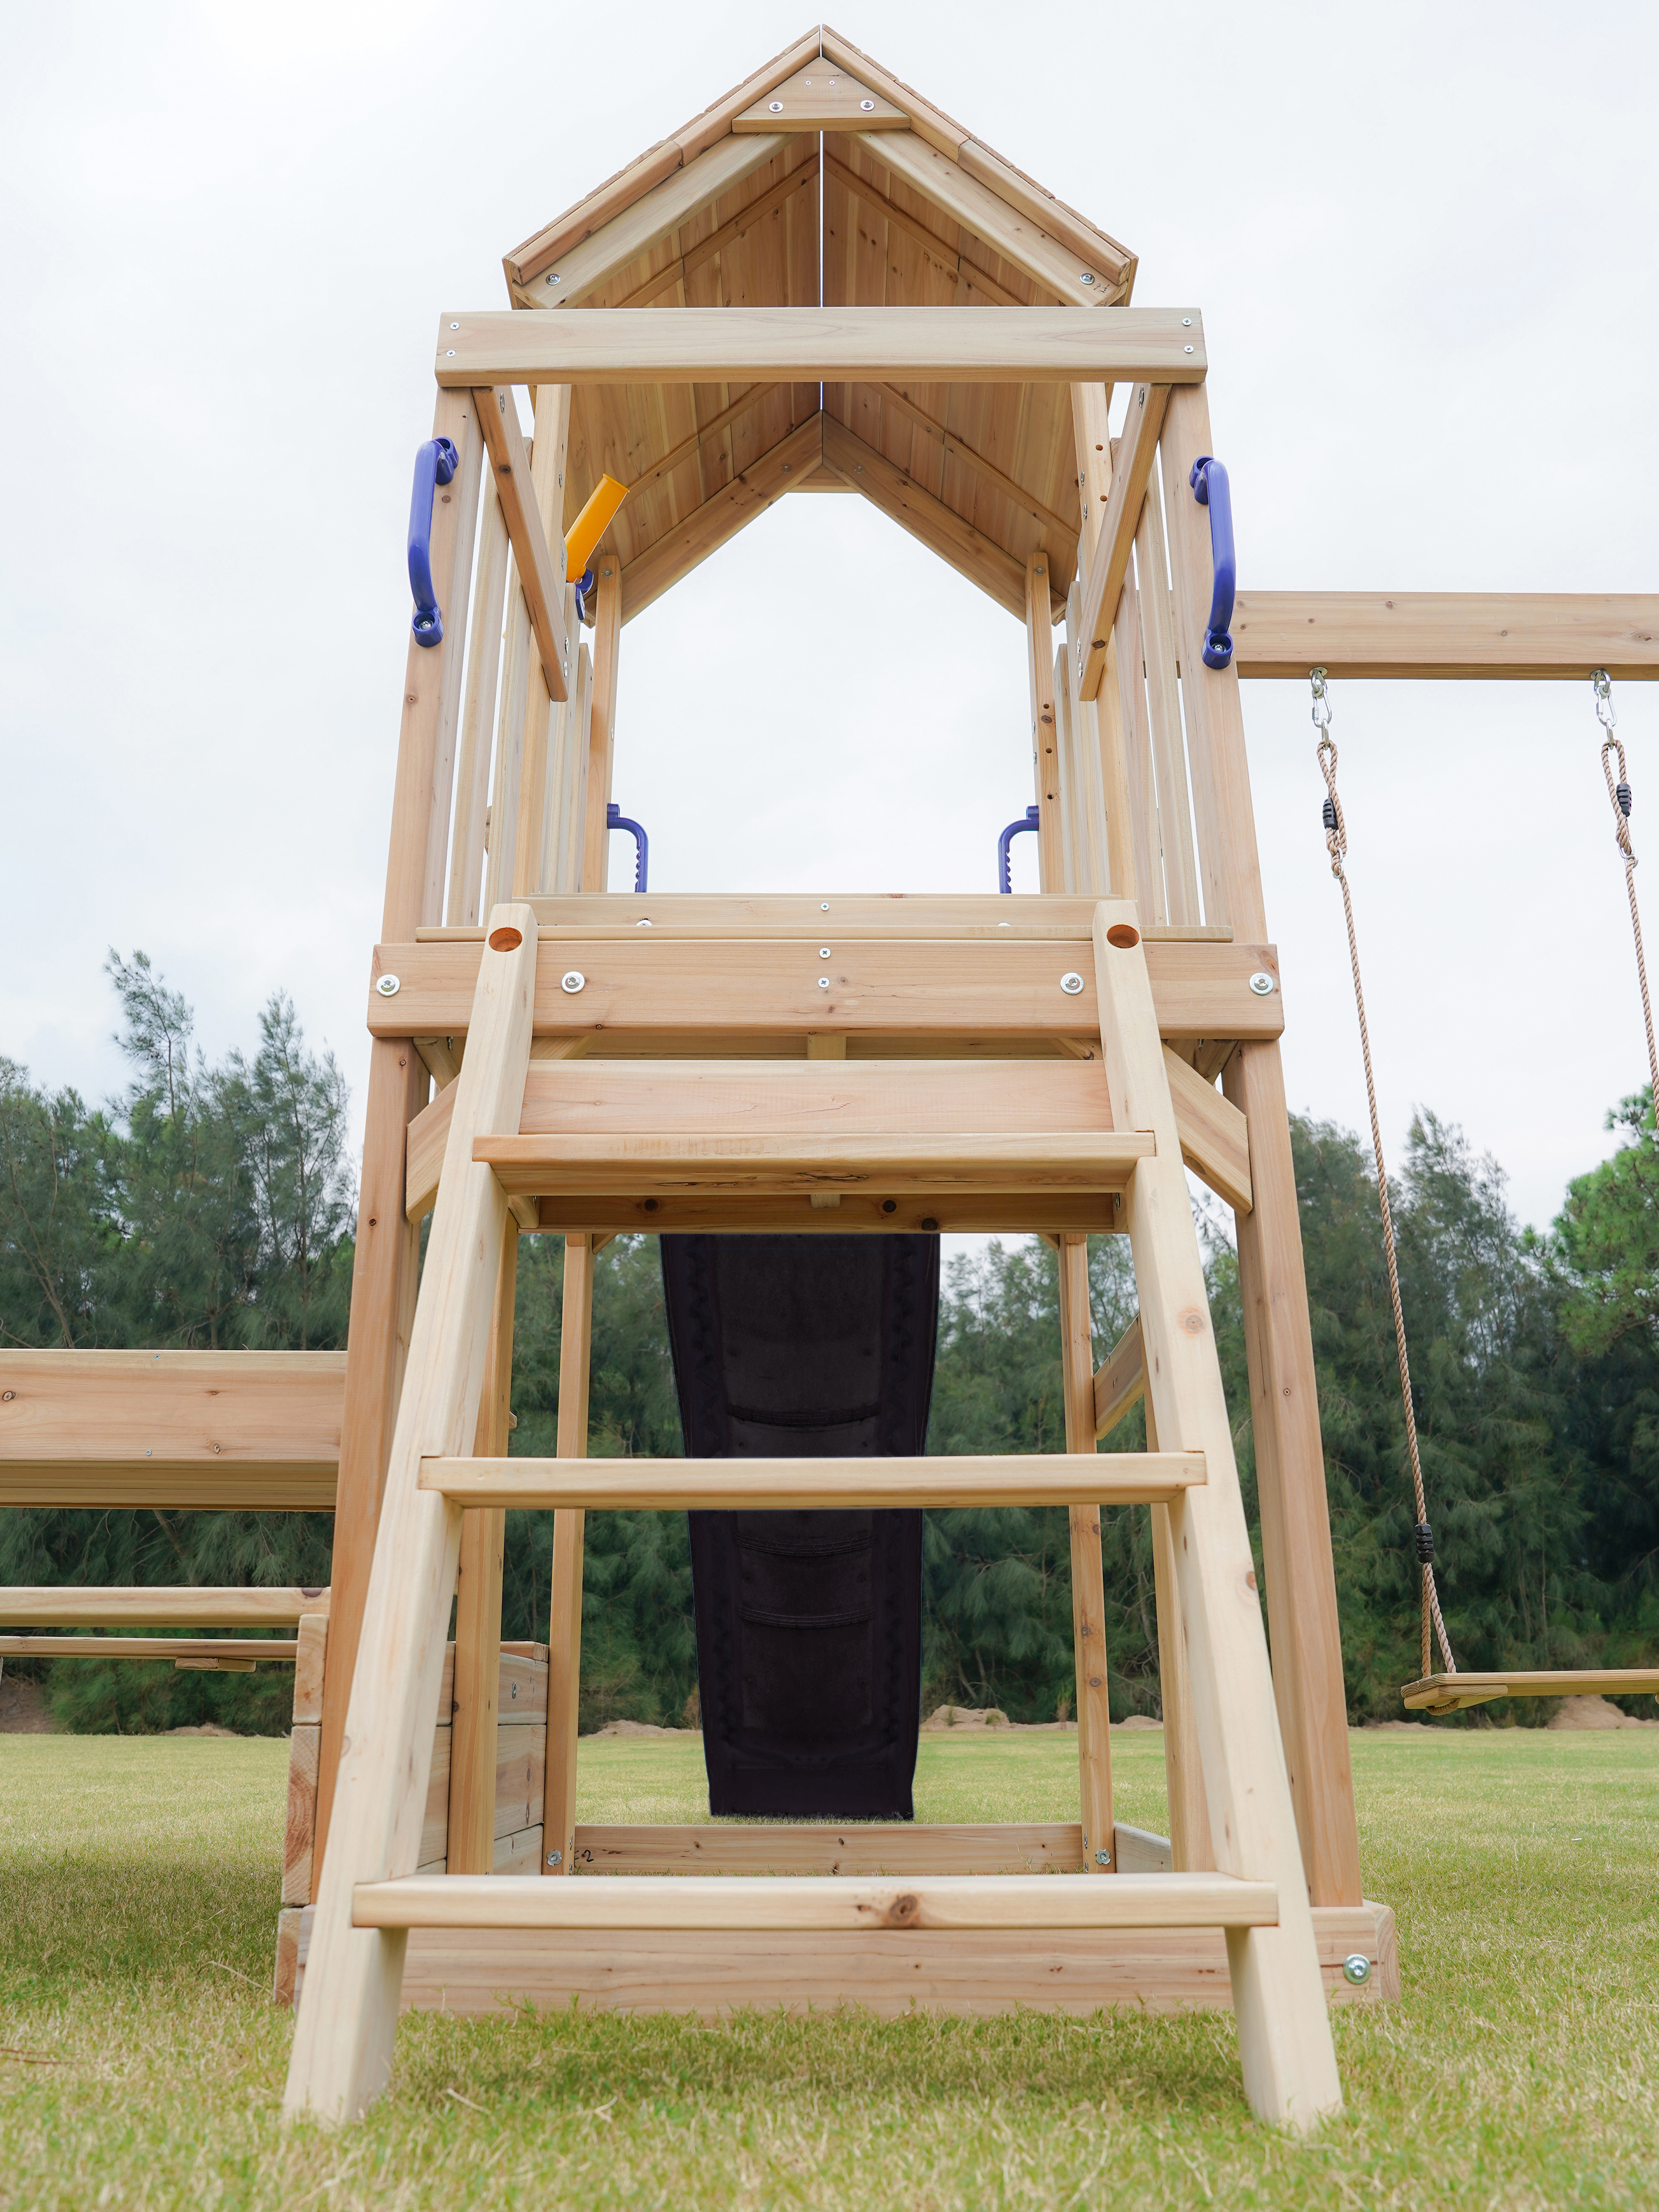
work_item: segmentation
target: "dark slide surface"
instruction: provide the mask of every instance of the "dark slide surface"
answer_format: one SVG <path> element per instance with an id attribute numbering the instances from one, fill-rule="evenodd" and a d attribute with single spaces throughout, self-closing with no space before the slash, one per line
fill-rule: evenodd
<path id="1" fill-rule="evenodd" d="M 825 1510 L 690 1514 L 701 1704 L 711 1813 L 823 1818 L 910 1818 L 920 1714 L 921 1512 Z M 939 1310 L 939 1239 L 933 1235 L 663 1236 L 660 1240 L 669 1329 L 687 1455 L 724 1457 L 915 1455 L 925 1449 Z"/>

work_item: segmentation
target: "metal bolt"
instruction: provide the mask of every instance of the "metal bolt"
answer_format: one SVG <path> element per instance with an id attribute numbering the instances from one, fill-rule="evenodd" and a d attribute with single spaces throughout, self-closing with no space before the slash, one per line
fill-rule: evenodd
<path id="1" fill-rule="evenodd" d="M 446 357 L 454 357 L 456 350 L 455 349 L 447 349 L 446 351 Z"/>
<path id="2" fill-rule="evenodd" d="M 830 986 L 830 979 L 827 976 L 820 976 L 818 980 L 818 986 L 820 989 L 827 990 Z"/>
<path id="3" fill-rule="evenodd" d="M 1008 921 L 1000 921 L 996 925 L 1000 928 L 1009 928 L 1012 926 Z"/>
<path id="4" fill-rule="evenodd" d="M 397 994 L 400 988 L 400 979 L 394 974 L 388 974 L 381 976 L 378 981 L 376 986 L 377 992 L 384 997 L 389 998 Z"/>
<path id="5" fill-rule="evenodd" d="M 1082 993 L 1085 988 L 1084 980 L 1081 975 L 1076 971 L 1068 971 L 1060 977 L 1060 989 L 1068 995 L 1077 995 Z"/>
<path id="6" fill-rule="evenodd" d="M 562 280 L 558 273 L 549 273 L 544 281 L 547 286 L 557 286 Z"/>
<path id="7" fill-rule="evenodd" d="M 1190 355 L 1194 354 L 1195 350 L 1194 346 L 1191 343 L 1188 343 L 1183 349 L 1186 354 Z"/>
<path id="8" fill-rule="evenodd" d="M 1276 987 L 1273 977 L 1265 971 L 1255 971 L 1249 979 L 1249 987 L 1255 994 L 1263 997 L 1272 995 Z"/>
<path id="9" fill-rule="evenodd" d="M 649 927 L 653 926 L 651 921 L 647 918 L 643 918 L 636 922 L 636 927 Z"/>
<path id="10" fill-rule="evenodd" d="M 452 321 L 449 326 L 452 331 L 458 331 L 459 326 L 459 322 Z"/>
<path id="11" fill-rule="evenodd" d="M 875 103 L 873 100 L 866 98 L 861 100 L 860 104 L 861 112 L 873 112 Z"/>
<path id="12" fill-rule="evenodd" d="M 1364 1954 L 1356 1953 L 1348 1955 L 1343 1961 L 1342 1970 L 1345 1979 L 1355 1987 L 1363 1986 L 1371 1978 L 1372 1962 Z"/>
<path id="13" fill-rule="evenodd" d="M 1182 327 L 1192 327 L 1192 317 L 1182 317 Z"/>
<path id="14" fill-rule="evenodd" d="M 820 959 L 826 959 L 831 957 L 831 948 L 823 945 L 820 950 L 819 956 Z"/>
<path id="15" fill-rule="evenodd" d="M 1093 272 L 1087 270 L 1083 270 L 1080 276 L 1080 282 L 1086 286 L 1093 286 L 1097 280 Z"/>
<path id="16" fill-rule="evenodd" d="M 1111 1854 L 1108 1851 L 1102 1850 L 1097 1850 L 1094 1855 L 1096 1864 L 1103 1867 L 1109 1867 L 1112 1864 Z"/>
<path id="17" fill-rule="evenodd" d="M 783 103 L 780 100 L 774 100 L 769 103 L 769 111 L 775 114 L 781 113 L 783 110 Z"/>
<path id="18" fill-rule="evenodd" d="M 556 1867 L 562 1863 L 562 1854 L 556 1850 L 547 1853 L 547 1864 L 550 1867 Z"/>
<path id="19" fill-rule="evenodd" d="M 827 913 L 830 909 L 830 902 L 826 901 L 821 902 L 820 911 Z"/>
<path id="20" fill-rule="evenodd" d="M 585 976 L 580 971 L 570 970 L 561 977 L 561 988 L 567 994 L 574 995 L 580 993 L 585 987 Z"/>

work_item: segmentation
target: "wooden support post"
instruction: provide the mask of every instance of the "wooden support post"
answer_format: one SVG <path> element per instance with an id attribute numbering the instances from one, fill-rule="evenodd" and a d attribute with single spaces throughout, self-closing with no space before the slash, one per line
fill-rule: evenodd
<path id="1" fill-rule="evenodd" d="M 389 2076 L 406 1937 L 355 1928 L 352 1897 L 357 1884 L 414 1874 L 429 1781 L 435 1716 L 459 1557 L 461 1509 L 417 1484 L 422 1458 L 463 1452 L 475 1440 L 503 1237 L 511 1232 L 506 1196 L 489 1169 L 471 1157 L 478 1136 L 516 1129 L 529 1061 L 538 933 L 534 912 L 524 905 L 495 908 L 489 927 L 500 942 L 483 950 L 410 1348 L 410 1384 L 398 1407 L 337 1782 L 334 1824 L 323 1869 L 283 2109 L 336 2123 L 357 2115 L 383 2091 Z"/>
<path id="2" fill-rule="evenodd" d="M 512 888 L 514 896 L 530 896 L 548 889 L 550 844 L 547 833 L 550 763 L 559 708 L 574 691 L 574 599 L 564 580 L 563 508 L 571 398 L 569 386 L 547 383 L 537 388 L 533 448 L 529 468 L 534 513 L 548 554 L 547 574 L 540 579 L 541 598 L 533 595 L 522 562 L 518 566 L 531 626 L 541 649 L 528 673 Z M 547 635 L 555 639 L 561 656 L 555 681 L 549 674 Z M 503 483 L 503 503 L 511 523 L 513 511 Z"/>
<path id="3" fill-rule="evenodd" d="M 1152 746 L 1156 763 L 1158 803 L 1170 921 L 1182 926 L 1200 921 L 1197 863 L 1194 856 L 1176 641 L 1167 584 L 1167 555 L 1161 502 L 1155 480 L 1149 483 L 1135 543 L 1135 569 L 1139 586 L 1139 609 L 1151 714 Z"/>
<path id="4" fill-rule="evenodd" d="M 1128 837 L 1133 848 L 1143 921 L 1168 922 L 1168 915 L 1156 802 L 1136 580 L 1132 568 L 1120 599 L 1111 657 L 1115 665 L 1128 808 Z"/>
<path id="5" fill-rule="evenodd" d="M 1073 756 L 1078 763 L 1083 812 L 1083 836 L 1079 842 L 1086 853 L 1086 877 L 1077 889 L 1098 897 L 1111 896 L 1134 900 L 1138 895 L 1136 870 L 1128 836 L 1129 812 L 1125 786 L 1122 738 L 1115 672 L 1095 701 L 1084 701 L 1077 690 L 1073 648 L 1079 617 L 1080 586 L 1074 582 L 1068 598 L 1066 626 L 1056 660 L 1056 696 L 1063 700 L 1073 737 Z"/>
<path id="6" fill-rule="evenodd" d="M 592 657 L 586 642 L 579 647 L 572 701 L 565 711 L 564 750 L 560 766 L 559 818 L 555 860 L 550 854 L 547 870 L 553 881 L 547 887 L 561 892 L 580 891 L 585 856 L 586 825 L 586 794 L 591 755 L 591 720 L 594 674 Z M 572 589 L 572 612 L 574 623 L 574 592 Z"/>
<path id="7" fill-rule="evenodd" d="M 406 1130 L 429 1096 L 429 1078 L 410 1039 L 376 1040 L 371 1050 L 331 1572 L 332 1632 L 319 1748 L 316 1856 L 319 1864 L 325 1843 L 413 1308 L 420 1233 L 404 1218 Z M 450 796 L 447 764 L 452 761 L 483 442 L 470 392 L 439 392 L 433 434 L 452 439 L 459 457 L 455 477 L 434 501 L 430 570 L 447 629 L 437 647 L 408 646 L 382 926 L 386 941 L 411 941 L 417 926 L 441 921 Z"/>
<path id="8" fill-rule="evenodd" d="M 463 1516 L 457 1598 L 447 1864 L 450 1873 L 492 1874 L 494 1863 L 502 1584 L 506 1510 L 496 1507 L 471 1510 Z M 485 1389 L 477 1422 L 475 1451 L 480 1457 L 507 1455 L 519 1236 L 510 1232 L 503 1240 L 492 1322 Z"/>
<path id="9" fill-rule="evenodd" d="M 491 801 L 489 811 L 488 859 L 484 910 L 510 897 L 518 875 L 518 824 L 524 769 L 524 728 L 532 646 L 528 611 L 518 584 L 516 560 L 509 561 L 500 703 Z"/>
<path id="10" fill-rule="evenodd" d="M 1060 778 L 1052 666 L 1053 636 L 1048 556 L 1040 550 L 1031 556 L 1025 572 L 1025 611 L 1028 650 L 1028 678 L 1036 796 L 1038 803 L 1041 889 L 1048 893 L 1066 890 L 1063 831 L 1060 804 Z"/>
<path id="11" fill-rule="evenodd" d="M 1189 1661 L 1182 1620 L 1169 1508 L 1155 1504 L 1151 1509 L 1158 1643 L 1170 1841 L 1174 1867 L 1178 1870 L 1213 1870 L 1216 1863 L 1209 1836 L 1207 1808 L 1193 1711 Z M 1157 1450 L 1155 1411 L 1149 1395 L 1145 1401 L 1147 1449 Z"/>
<path id="12" fill-rule="evenodd" d="M 451 855 L 447 919 L 451 927 L 476 927 L 483 911 L 483 873 L 497 687 L 502 654 L 501 628 L 510 556 L 505 522 L 491 485 L 480 535 L 479 568 L 469 645 Z"/>
<path id="13" fill-rule="evenodd" d="M 562 1509 L 554 1514 L 554 1550 L 549 1639 L 548 1715 L 544 1773 L 544 1874 L 565 1875 L 572 1870 L 574 1838 L 585 1512 Z M 556 1455 L 562 1458 L 586 1457 L 595 1238 L 580 1234 L 565 1239 Z"/>
<path id="14" fill-rule="evenodd" d="M 1278 1886 L 1279 1926 L 1228 1932 L 1227 1945 L 1246 2094 L 1259 2117 L 1304 2130 L 1341 2104 L 1341 2094 L 1283 1751 L 1227 1408 L 1142 944 L 1109 941 L 1114 908 L 1097 908 L 1095 954 L 1104 1055 L 1115 1114 L 1128 1126 L 1154 1133 L 1157 1154 L 1139 1163 L 1127 1202 L 1146 1348 L 1148 1395 L 1161 1443 L 1204 1451 L 1207 1480 L 1168 1509 L 1212 1844 L 1220 1872 Z"/>
<path id="15" fill-rule="evenodd" d="M 1085 1869 L 1104 1873 L 1115 1870 L 1110 1761 L 1109 1698 L 1104 1630 L 1103 1571 L 1098 1505 L 1070 1507 L 1069 1523 L 1082 1827 Z M 1066 1235 L 1060 1239 L 1060 1287 L 1066 1450 L 1086 1454 L 1094 1452 L 1096 1426 L 1086 1236 Z"/>
<path id="16" fill-rule="evenodd" d="M 592 892 L 605 891 L 608 851 L 607 809 L 612 795 L 615 728 L 622 620 L 621 561 L 615 554 L 605 554 L 597 559 L 592 691 L 588 737 L 589 750 L 581 870 L 573 889 Z"/>
<path id="17" fill-rule="evenodd" d="M 1240 1047 L 1223 1073 L 1225 1094 L 1247 1116 L 1254 1204 L 1237 1224 L 1275 1686 L 1310 1887 L 1316 1905 L 1357 1905 L 1361 1885 L 1329 1519 L 1296 1185 L 1279 1049 L 1276 1042 Z M 1206 789 L 1198 819 L 1212 808 L 1223 911 L 1241 939 L 1261 942 L 1267 934 L 1237 674 L 1202 669 L 1200 640 L 1209 606 L 1212 575 L 1207 517 L 1185 487 L 1194 459 L 1211 451 L 1208 407 L 1200 392 L 1175 395 L 1165 421 L 1164 447 L 1176 621 L 1183 666 L 1194 672 L 1186 689 L 1189 748 L 1196 784 Z"/>

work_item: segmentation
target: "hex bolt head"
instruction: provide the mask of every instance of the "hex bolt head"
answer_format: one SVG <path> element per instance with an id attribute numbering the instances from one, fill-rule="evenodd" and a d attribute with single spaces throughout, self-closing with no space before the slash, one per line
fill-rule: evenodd
<path id="1" fill-rule="evenodd" d="M 1109 1867 L 1112 1864 L 1111 1854 L 1107 1850 L 1097 1850 L 1094 1854 L 1095 1863 L 1103 1867 Z"/>
<path id="2" fill-rule="evenodd" d="M 1249 978 L 1249 987 L 1254 994 L 1263 997 L 1273 994 L 1276 988 L 1273 977 L 1268 972 L 1257 970 Z"/>
<path id="3" fill-rule="evenodd" d="M 547 1854 L 546 1863 L 550 1867 L 558 1867 L 562 1863 L 562 1854 L 558 1850 L 555 1850 Z"/>
<path id="4" fill-rule="evenodd" d="M 1342 1971 L 1345 1979 L 1351 1984 L 1357 1987 L 1363 1986 L 1369 1982 L 1372 1972 L 1372 1962 L 1364 1953 L 1355 1953 L 1348 1955 L 1343 1961 Z"/>
<path id="5" fill-rule="evenodd" d="M 564 993 L 574 995 L 580 993 L 585 987 L 585 976 L 580 971 L 572 970 L 565 973 L 561 979 L 561 988 Z"/>
<path id="6" fill-rule="evenodd" d="M 1060 977 L 1060 988 L 1066 995 L 1077 995 L 1081 994 L 1085 988 L 1084 978 L 1076 971 L 1067 971 Z"/>
<path id="7" fill-rule="evenodd" d="M 400 979 L 394 974 L 386 974 L 378 980 L 375 988 L 380 995 L 388 998 L 397 995 L 400 988 Z"/>

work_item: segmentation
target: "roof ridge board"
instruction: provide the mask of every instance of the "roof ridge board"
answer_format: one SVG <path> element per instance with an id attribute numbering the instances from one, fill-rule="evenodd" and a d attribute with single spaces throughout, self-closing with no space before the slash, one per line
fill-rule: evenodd
<path id="1" fill-rule="evenodd" d="M 508 287 L 531 281 L 559 257 L 729 131 L 732 117 L 806 64 L 820 52 L 819 30 L 816 26 L 665 138 L 647 149 L 502 257 Z"/>

